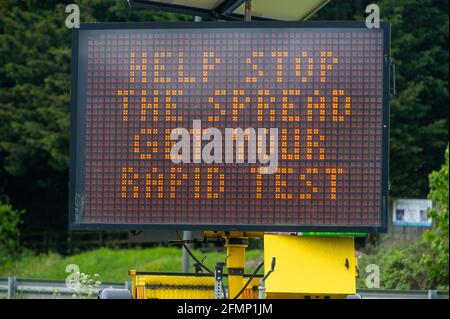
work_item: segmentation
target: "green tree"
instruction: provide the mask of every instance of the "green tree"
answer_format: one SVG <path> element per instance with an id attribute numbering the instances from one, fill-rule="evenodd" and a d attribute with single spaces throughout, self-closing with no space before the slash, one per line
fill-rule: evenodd
<path id="1" fill-rule="evenodd" d="M 30 0 L 24 1 L 4 0 L 0 2 L 0 172 L 0 194 L 4 193 L 15 207 L 25 208 L 24 224 L 35 229 L 61 229 L 67 225 L 67 204 L 70 126 L 69 119 L 70 97 L 71 31 L 65 27 L 66 12 L 65 6 L 74 1 Z M 130 8 L 125 0 L 116 1 L 104 0 L 82 0 L 75 3 L 79 5 L 81 22 L 136 21 L 172 21 L 188 19 L 188 17 L 160 12 Z"/>
<path id="2" fill-rule="evenodd" d="M 381 275 L 381 288 L 396 289 L 448 289 L 449 285 L 449 177 L 449 148 L 448 145 L 445 154 L 445 162 L 440 169 L 431 173 L 429 177 L 431 190 L 428 197 L 434 201 L 433 209 L 429 211 L 429 215 L 433 220 L 433 228 L 424 234 L 424 237 L 411 242 L 396 243 L 392 246 L 388 243 L 384 243 L 375 249 L 373 253 L 365 256 L 359 262 L 360 269 L 364 270 L 368 264 L 376 264 L 380 267 Z M 364 272 L 358 283 L 359 287 L 364 287 Z"/>
<path id="3" fill-rule="evenodd" d="M 398 95 L 391 106 L 391 129 L 390 176 L 393 196 L 422 197 L 427 193 L 427 176 L 429 172 L 439 167 L 441 155 L 444 150 L 448 140 L 448 35 L 449 21 L 448 16 L 449 4 L 448 0 L 384 0 L 380 3 L 382 11 L 381 17 L 392 24 L 392 55 L 396 62 L 397 76 L 396 80 Z"/>
<path id="4" fill-rule="evenodd" d="M 5 193 L 15 207 L 26 208 L 24 223 L 40 229 L 49 229 L 50 222 L 62 227 L 66 225 L 67 211 L 67 194 L 69 155 L 69 114 L 71 42 L 71 31 L 65 28 L 65 5 L 74 1 L 34 0 L 2 0 L 0 4 L 0 194 Z M 427 173 L 440 166 L 439 159 L 448 139 L 448 0 L 384 0 L 378 2 L 382 9 L 382 18 L 392 23 L 392 52 L 397 64 L 397 79 L 398 97 L 391 107 L 391 179 L 393 196 L 424 196 L 427 192 Z M 81 0 L 76 2 L 80 7 L 82 22 L 134 21 L 161 21 L 192 20 L 193 17 L 129 8 L 126 0 Z M 370 1 L 360 0 L 353 2 L 341 0 L 334 0 L 317 13 L 316 19 L 363 19 L 365 5 Z"/>
<path id="5" fill-rule="evenodd" d="M 449 284 L 449 148 L 448 145 L 445 154 L 445 161 L 440 170 L 432 172 L 429 177 L 430 183 L 430 192 L 428 197 L 434 201 L 434 208 L 427 214 L 433 219 L 433 230 L 426 232 L 424 238 L 430 247 L 422 259 L 422 263 L 427 267 L 428 275 L 431 279 L 434 287 L 443 286 L 448 288 Z"/>
<path id="6" fill-rule="evenodd" d="M 421 258 L 429 250 L 429 246 L 423 239 L 419 239 L 412 242 L 408 242 L 396 243 L 391 247 L 388 242 L 378 246 L 371 254 L 365 255 L 357 262 L 360 269 L 361 275 L 357 282 L 359 288 L 367 288 L 365 285 L 366 275 L 365 270 L 367 265 L 372 264 L 378 265 L 380 270 L 380 288 L 385 289 L 403 289 L 401 290 L 418 289 L 423 290 L 433 288 L 432 282 L 425 267 L 420 265 Z"/>
<path id="7" fill-rule="evenodd" d="M 18 251 L 19 247 L 19 225 L 21 222 L 21 216 L 23 212 L 13 209 L 12 205 L 5 203 L 0 202 L 0 264 L 2 261 L 2 259 L 9 258 L 17 256 Z"/>
<path id="8" fill-rule="evenodd" d="M 448 60 L 449 0 L 383 0 L 374 2 L 381 7 L 381 19 L 390 22 L 392 29 L 391 46 L 396 65 L 397 98 L 391 103 L 390 167 L 391 194 L 395 196 L 414 197 L 424 197 L 428 192 L 427 174 L 440 166 L 440 155 L 444 151 L 448 138 Z M 357 1 L 334 0 L 317 12 L 313 18 L 319 20 L 356 20 L 363 21 L 365 14 L 365 7 L 374 1 L 357 0 Z"/>

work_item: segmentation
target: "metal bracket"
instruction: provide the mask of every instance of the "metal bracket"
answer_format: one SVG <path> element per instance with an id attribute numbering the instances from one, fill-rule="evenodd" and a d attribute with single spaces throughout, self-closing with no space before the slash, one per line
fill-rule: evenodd
<path id="1" fill-rule="evenodd" d="M 215 275 L 214 294 L 214 298 L 217 299 L 224 299 L 224 295 L 225 293 L 222 288 L 223 288 L 223 269 L 226 263 L 222 262 L 217 262 L 216 264 L 215 271 Z"/>
<path id="2" fill-rule="evenodd" d="M 248 245 L 248 238 L 243 238 L 229 237 L 228 240 L 227 244 L 230 245 Z"/>
<path id="3" fill-rule="evenodd" d="M 195 273 L 199 274 L 203 273 L 203 268 L 204 260 L 205 260 L 207 256 L 204 256 L 200 262 L 201 263 L 196 262 L 193 264 Z"/>
<path id="4" fill-rule="evenodd" d="M 242 276 L 244 273 L 244 269 L 242 268 L 228 268 L 228 273 L 229 275 Z"/>
<path id="5" fill-rule="evenodd" d="M 271 267 L 270 269 L 265 276 L 261 279 L 260 284 L 258 287 L 258 299 L 265 299 L 265 292 L 266 290 L 265 283 L 268 277 L 274 272 L 276 264 L 276 257 L 272 257 Z"/>
<path id="6" fill-rule="evenodd" d="M 389 60 L 389 90 L 391 98 L 391 100 L 395 99 L 396 97 L 396 67 L 395 62 L 392 58 L 390 59 Z"/>

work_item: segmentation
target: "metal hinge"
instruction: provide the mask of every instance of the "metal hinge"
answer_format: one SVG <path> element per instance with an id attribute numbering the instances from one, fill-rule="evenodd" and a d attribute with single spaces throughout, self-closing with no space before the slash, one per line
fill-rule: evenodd
<path id="1" fill-rule="evenodd" d="M 391 99 L 392 100 L 396 98 L 396 67 L 395 62 L 391 57 L 389 60 L 389 91 Z"/>

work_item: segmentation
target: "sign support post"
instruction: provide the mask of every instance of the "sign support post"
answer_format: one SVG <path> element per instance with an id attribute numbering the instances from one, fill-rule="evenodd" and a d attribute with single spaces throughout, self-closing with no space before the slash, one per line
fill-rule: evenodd
<path id="1" fill-rule="evenodd" d="M 226 264 L 228 271 L 228 287 L 229 291 L 228 294 L 230 299 L 236 298 L 244 283 L 244 279 L 245 257 L 245 253 L 248 241 L 248 238 L 242 237 L 243 233 L 230 233 L 225 239 L 226 241 L 225 246 L 227 250 L 227 255 Z"/>
<path id="2" fill-rule="evenodd" d="M 203 233 L 205 237 L 214 238 L 220 237 L 225 240 L 226 256 L 226 266 L 228 273 L 228 298 L 231 299 L 238 297 L 239 300 L 242 296 L 238 296 L 244 285 L 245 255 L 249 237 L 256 238 L 262 238 L 265 234 L 262 232 L 215 232 L 207 231 Z"/>
<path id="3" fill-rule="evenodd" d="M 251 0 L 246 0 L 245 3 L 245 10 L 244 21 L 247 22 L 251 22 L 252 13 L 251 12 Z"/>

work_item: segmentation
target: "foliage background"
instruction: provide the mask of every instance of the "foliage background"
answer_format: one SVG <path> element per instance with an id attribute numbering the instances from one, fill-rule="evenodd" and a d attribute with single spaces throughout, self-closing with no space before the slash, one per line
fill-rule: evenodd
<path id="1" fill-rule="evenodd" d="M 448 142 L 448 75 L 449 67 L 448 63 L 449 1 L 443 0 L 421 0 L 341 1 L 332 1 L 317 13 L 316 19 L 333 20 L 362 20 L 366 4 L 377 3 L 381 10 L 381 19 L 390 22 L 392 30 L 391 41 L 391 54 L 396 64 L 396 82 L 397 96 L 391 105 L 390 128 L 390 170 L 391 196 L 411 198 L 420 197 L 424 198 L 428 192 L 428 174 L 441 165 L 442 155 Z"/>
<path id="2" fill-rule="evenodd" d="M 65 5 L 74 1 L 0 0 L 0 193 L 7 197 L 14 206 L 26 209 L 24 226 L 36 228 L 48 227 L 49 222 L 57 228 L 66 226 L 69 151 L 69 119 L 71 32 L 65 28 Z M 392 23 L 392 53 L 397 65 L 397 85 L 398 95 L 391 108 L 391 142 L 390 165 L 391 195 L 406 197 L 425 197 L 428 192 L 427 175 L 434 169 L 439 168 L 441 156 L 448 138 L 448 0 L 384 0 L 378 2 L 382 10 L 382 18 Z M 82 0 L 74 2 L 80 6 L 82 22 L 105 21 L 156 21 L 193 20 L 189 17 L 145 10 L 131 9 L 125 0 Z M 342 20 L 357 19 L 362 20 L 365 6 L 369 1 L 343 1 L 334 0 L 317 13 L 314 19 Z"/>
<path id="3" fill-rule="evenodd" d="M 161 21 L 192 20 L 192 17 L 129 8 L 126 0 L 73 0 L 63 1 L 41 0 L 0 0 L 0 201 L 10 203 L 20 210 L 24 209 L 22 231 L 43 230 L 47 232 L 67 230 L 68 175 L 70 130 L 69 125 L 70 88 L 71 31 L 65 28 L 65 5 L 76 2 L 80 7 L 82 22 L 135 21 Z M 397 66 L 397 97 L 391 106 L 390 174 L 391 194 L 396 197 L 426 197 L 431 187 L 430 198 L 442 203 L 431 214 L 436 223 L 436 228 L 427 234 L 425 240 L 400 248 L 379 247 L 368 260 L 380 261 L 389 269 L 404 268 L 404 274 L 383 279 L 386 287 L 416 287 L 418 281 L 435 286 L 446 282 L 448 288 L 448 150 L 446 178 L 441 172 L 432 174 L 428 183 L 428 174 L 440 167 L 444 150 L 448 142 L 448 21 L 449 0 L 382 0 L 377 2 L 380 6 L 382 19 L 392 23 L 392 54 Z M 326 20 L 362 20 L 365 6 L 374 1 L 360 0 L 351 1 L 333 0 L 312 18 Z M 0 207 L 3 215 L 14 210 L 8 205 Z M 423 267 L 417 273 L 419 260 Z"/>
<path id="4" fill-rule="evenodd" d="M 11 202 L 15 207 L 24 208 L 24 228 L 29 231 L 36 230 L 56 231 L 67 228 L 69 145 L 70 130 L 69 115 L 70 99 L 71 31 L 65 27 L 65 5 L 71 3 L 77 3 L 80 8 L 82 22 L 111 21 L 171 21 L 189 18 L 173 14 L 131 9 L 126 1 L 96 0 L 68 1 L 30 0 L 24 1 L 0 0 L 0 170 L 0 195 Z"/>

